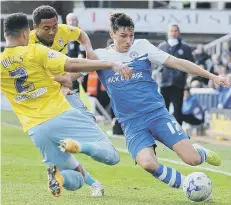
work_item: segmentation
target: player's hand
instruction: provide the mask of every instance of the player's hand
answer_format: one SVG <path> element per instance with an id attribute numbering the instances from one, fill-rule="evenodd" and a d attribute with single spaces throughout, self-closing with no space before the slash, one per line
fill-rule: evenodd
<path id="1" fill-rule="evenodd" d="M 72 95 L 73 93 L 73 91 L 68 88 L 69 87 L 61 86 L 61 90 L 64 96 L 68 95 Z"/>
<path id="2" fill-rule="evenodd" d="M 230 84 L 227 78 L 225 77 L 219 76 L 215 76 L 213 80 L 215 84 L 225 87 L 231 86 L 230 85 Z"/>
<path id="3" fill-rule="evenodd" d="M 132 75 L 132 68 L 130 67 L 128 67 L 128 65 L 120 63 L 121 62 L 113 62 L 112 67 L 112 69 L 113 71 L 118 73 L 122 75 L 122 77 L 126 80 L 131 79 Z"/>
<path id="4" fill-rule="evenodd" d="M 99 60 L 98 56 L 96 55 L 93 49 L 89 49 L 87 50 L 86 51 L 86 55 L 87 59 L 95 60 Z"/>
<path id="5" fill-rule="evenodd" d="M 55 81 L 59 82 L 59 83 L 65 87 L 67 87 L 71 89 L 72 89 L 72 79 L 70 74 L 68 73 L 62 76 L 55 76 Z"/>

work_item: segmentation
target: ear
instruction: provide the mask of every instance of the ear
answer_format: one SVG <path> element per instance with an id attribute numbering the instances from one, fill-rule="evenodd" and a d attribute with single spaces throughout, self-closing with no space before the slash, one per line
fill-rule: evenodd
<path id="1" fill-rule="evenodd" d="M 113 39 L 114 38 L 114 34 L 112 30 L 111 29 L 109 33 L 111 38 Z"/>
<path id="2" fill-rule="evenodd" d="M 33 24 L 33 28 L 36 29 L 37 27 L 37 25 L 35 24 Z"/>
<path id="3" fill-rule="evenodd" d="M 23 30 L 23 35 L 24 39 L 27 39 L 28 33 L 28 31 L 26 29 L 24 32 Z"/>

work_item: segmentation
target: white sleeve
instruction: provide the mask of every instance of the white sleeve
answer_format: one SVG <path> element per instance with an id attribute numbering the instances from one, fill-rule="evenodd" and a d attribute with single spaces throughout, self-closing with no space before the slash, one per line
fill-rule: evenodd
<path id="1" fill-rule="evenodd" d="M 149 42 L 148 40 L 144 39 L 142 41 L 142 47 L 144 48 L 145 52 L 149 53 L 148 54 L 148 57 L 149 61 L 155 64 L 161 65 L 165 63 L 165 62 L 168 58 L 171 55 L 161 50 Z"/>

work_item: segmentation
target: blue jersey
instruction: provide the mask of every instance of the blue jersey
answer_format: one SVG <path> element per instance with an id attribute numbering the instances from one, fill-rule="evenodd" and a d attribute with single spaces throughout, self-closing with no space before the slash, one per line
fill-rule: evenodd
<path id="1" fill-rule="evenodd" d="M 192 115 L 199 120 L 202 120 L 204 115 L 203 112 L 202 108 L 199 103 L 197 99 L 194 95 L 190 95 L 187 99 L 184 99 L 182 107 L 182 113 L 186 115 Z"/>
<path id="2" fill-rule="evenodd" d="M 96 53 L 101 60 L 105 60 L 118 61 L 129 64 L 129 66 L 133 67 L 132 72 L 132 78 L 129 80 L 124 80 L 120 74 L 114 72 L 113 70 L 109 69 L 97 71 L 98 75 L 106 90 L 111 100 L 112 107 L 115 114 L 119 122 L 121 122 L 141 116 L 144 114 L 151 112 L 161 107 L 165 106 L 164 100 L 162 96 L 158 91 L 158 87 L 156 82 L 152 78 L 152 69 L 151 65 L 154 64 L 160 65 L 164 63 L 170 55 L 162 51 L 153 45 L 148 41 L 144 39 L 135 40 L 128 52 L 122 53 L 116 52 L 111 46 L 107 48 L 103 49 L 96 49 Z"/>

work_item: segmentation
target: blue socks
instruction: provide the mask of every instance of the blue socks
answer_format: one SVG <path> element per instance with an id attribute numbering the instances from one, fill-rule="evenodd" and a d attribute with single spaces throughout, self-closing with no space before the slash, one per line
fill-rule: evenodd
<path id="1" fill-rule="evenodd" d="M 206 154 L 206 153 L 202 148 L 194 147 L 200 155 L 201 157 L 201 164 L 205 162 L 207 157 Z"/>
<path id="2" fill-rule="evenodd" d="M 183 184 L 184 175 L 183 175 L 178 171 L 172 168 L 164 166 L 165 165 L 160 164 L 158 169 L 153 172 L 152 174 L 153 176 L 166 184 L 167 184 L 171 187 L 176 188 L 182 188 Z"/>
<path id="3" fill-rule="evenodd" d="M 99 182 L 91 176 L 90 176 L 88 172 L 83 168 L 84 169 L 84 173 L 85 177 L 84 175 L 85 179 L 85 183 L 90 186 L 92 186 L 95 182 Z"/>

